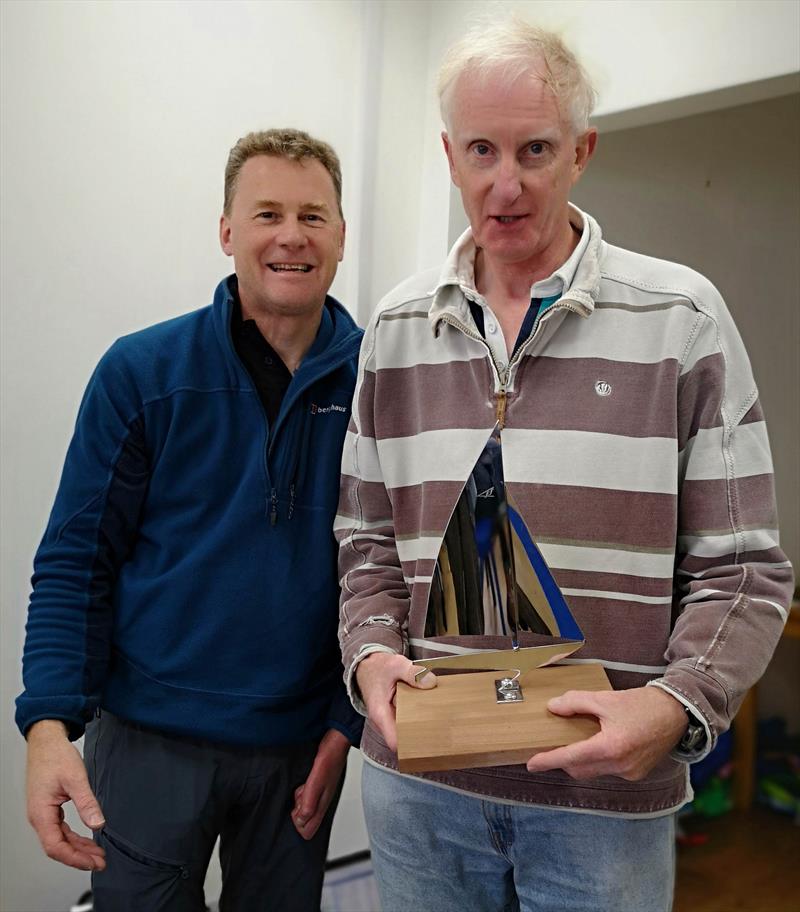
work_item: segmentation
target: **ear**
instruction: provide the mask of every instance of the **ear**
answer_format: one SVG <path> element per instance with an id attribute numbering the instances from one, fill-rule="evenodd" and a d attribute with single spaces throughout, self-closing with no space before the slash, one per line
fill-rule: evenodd
<path id="1" fill-rule="evenodd" d="M 578 137 L 576 141 L 572 180 L 573 185 L 579 179 L 589 162 L 594 153 L 596 147 L 598 135 L 596 128 L 592 127 Z"/>
<path id="2" fill-rule="evenodd" d="M 451 143 L 448 135 L 446 131 L 442 131 L 441 136 L 443 145 L 448 161 L 450 176 L 453 183 L 456 187 L 460 187 L 453 157 L 453 153 Z"/>
<path id="3" fill-rule="evenodd" d="M 223 214 L 220 218 L 219 231 L 220 244 L 223 251 L 227 256 L 233 256 L 233 251 L 231 243 L 231 227 L 229 219 Z"/>
<path id="4" fill-rule="evenodd" d="M 346 230 L 346 222 L 342 219 L 341 227 L 338 250 L 338 262 L 341 262 L 343 259 L 345 246 Z"/>

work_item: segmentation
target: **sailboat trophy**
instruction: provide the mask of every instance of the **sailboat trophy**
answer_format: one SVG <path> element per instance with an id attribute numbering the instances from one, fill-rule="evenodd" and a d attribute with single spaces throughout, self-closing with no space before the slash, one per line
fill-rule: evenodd
<path id="1" fill-rule="evenodd" d="M 602 665 L 591 663 L 558 665 L 586 642 L 553 576 L 505 485 L 500 432 L 494 429 L 456 505 L 441 546 L 429 597 L 424 638 L 411 642 L 418 652 L 438 652 L 437 657 L 412 659 L 421 674 L 432 670 L 437 676 L 437 688 L 422 690 L 398 683 L 396 697 L 399 769 L 406 773 L 523 763 L 535 752 L 585 739 L 600 730 L 596 720 L 588 717 L 560 717 L 547 712 L 547 701 L 569 689 L 606 690 L 612 689 Z M 475 647 L 463 643 L 493 644 Z"/>

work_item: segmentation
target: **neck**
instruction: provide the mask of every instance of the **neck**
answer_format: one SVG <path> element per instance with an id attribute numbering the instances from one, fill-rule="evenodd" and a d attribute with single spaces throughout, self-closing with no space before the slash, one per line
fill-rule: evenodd
<path id="1" fill-rule="evenodd" d="M 494 260 L 482 249 L 478 249 L 475 261 L 475 277 L 476 289 L 489 300 L 529 301 L 531 288 L 536 282 L 547 278 L 567 261 L 579 242 L 580 234 L 568 222 L 557 241 L 541 254 L 519 262 L 501 262 Z"/>
<path id="2" fill-rule="evenodd" d="M 295 315 L 277 314 L 248 307 L 243 300 L 241 304 L 243 320 L 253 319 L 260 332 L 279 356 L 289 371 L 294 374 L 316 338 L 322 315 L 321 307 L 311 314 L 307 313 Z"/>

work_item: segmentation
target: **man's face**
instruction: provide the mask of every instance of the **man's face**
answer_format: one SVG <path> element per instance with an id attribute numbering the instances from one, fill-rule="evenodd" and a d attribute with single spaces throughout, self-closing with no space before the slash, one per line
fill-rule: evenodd
<path id="1" fill-rule="evenodd" d="M 220 237 L 223 252 L 233 257 L 242 307 L 247 318 L 263 313 L 287 316 L 314 315 L 320 310 L 343 255 L 345 227 L 339 213 L 332 178 L 324 166 L 314 158 L 295 161 L 274 156 L 258 155 L 247 160 L 240 171 L 229 214 L 221 216 Z"/>
<path id="2" fill-rule="evenodd" d="M 570 190 L 581 174 L 593 150 L 597 134 L 592 129 L 577 138 L 572 127 L 562 116 L 552 91 L 532 72 L 510 83 L 498 72 L 480 80 L 470 73 L 464 74 L 453 89 L 449 132 L 442 135 L 454 184 L 459 187 L 476 243 L 490 261 L 499 264 L 538 264 L 558 252 L 570 234 L 567 203 Z"/>

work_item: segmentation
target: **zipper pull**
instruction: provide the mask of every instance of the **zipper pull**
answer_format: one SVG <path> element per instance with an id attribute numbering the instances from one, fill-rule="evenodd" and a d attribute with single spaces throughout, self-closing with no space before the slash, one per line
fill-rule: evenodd
<path id="1" fill-rule="evenodd" d="M 496 418 L 499 430 L 502 430 L 505 426 L 505 419 L 507 400 L 507 394 L 505 389 L 497 394 Z"/>
<path id="2" fill-rule="evenodd" d="M 292 483 L 289 490 L 290 496 L 290 501 L 288 511 L 288 518 L 290 521 L 293 515 L 295 500 L 295 487 L 294 483 Z"/>
<path id="3" fill-rule="evenodd" d="M 270 522 L 271 526 L 275 526 L 277 522 L 277 493 L 274 487 L 271 492 L 270 511 Z"/>

